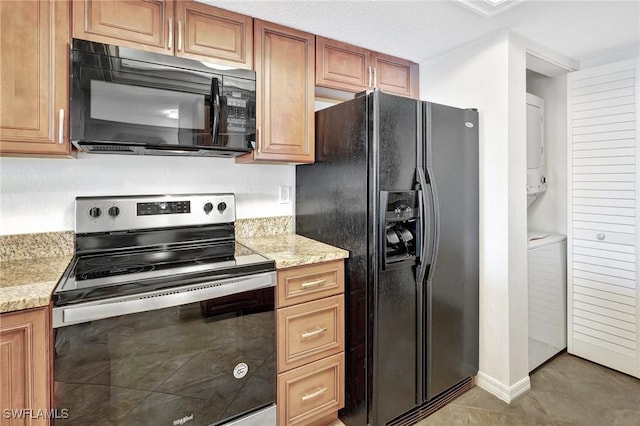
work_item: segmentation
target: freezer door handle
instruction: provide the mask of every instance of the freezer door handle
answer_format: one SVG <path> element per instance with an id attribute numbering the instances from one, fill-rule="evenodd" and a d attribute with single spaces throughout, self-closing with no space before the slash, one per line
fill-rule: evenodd
<path id="1" fill-rule="evenodd" d="M 421 188 L 421 198 L 420 202 L 421 206 L 420 218 L 421 230 L 421 242 L 420 265 L 417 271 L 417 284 L 420 285 L 423 281 L 425 277 L 426 271 L 431 262 L 432 251 L 433 247 L 434 219 L 434 209 L 431 185 L 427 183 L 425 172 L 422 167 L 417 167 L 416 172 L 419 184 Z"/>

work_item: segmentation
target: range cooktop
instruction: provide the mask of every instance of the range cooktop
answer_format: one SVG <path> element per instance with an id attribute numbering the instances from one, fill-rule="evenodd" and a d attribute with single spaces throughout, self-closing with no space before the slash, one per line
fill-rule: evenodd
<path id="1" fill-rule="evenodd" d="M 197 283 L 274 271 L 274 262 L 235 241 L 235 205 L 233 195 L 225 194 L 199 195 L 177 196 L 113 197 L 86 197 L 76 199 L 76 255 L 54 292 L 53 299 L 56 306 L 139 293 Z"/>

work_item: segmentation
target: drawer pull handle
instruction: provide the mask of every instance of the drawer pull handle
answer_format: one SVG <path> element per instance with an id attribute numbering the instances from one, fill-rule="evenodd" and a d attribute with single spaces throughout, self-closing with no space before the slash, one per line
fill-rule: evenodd
<path id="1" fill-rule="evenodd" d="M 301 335 L 302 339 L 307 339 L 312 337 L 317 336 L 326 332 L 327 330 L 327 328 L 318 328 L 318 329 L 311 331 L 307 332 L 303 332 Z"/>
<path id="2" fill-rule="evenodd" d="M 606 239 L 604 238 L 606 237 L 604 233 L 598 233 L 597 235 L 597 239 L 601 241 Z"/>
<path id="3" fill-rule="evenodd" d="M 304 282 L 301 284 L 301 288 L 305 289 L 320 286 L 326 284 L 327 279 L 320 279 L 312 281 Z"/>
<path id="4" fill-rule="evenodd" d="M 320 388 L 319 386 L 318 390 L 312 393 L 308 394 L 306 393 L 301 397 L 302 401 L 306 401 L 317 397 L 323 394 L 327 389 L 327 387 L 324 387 Z"/>

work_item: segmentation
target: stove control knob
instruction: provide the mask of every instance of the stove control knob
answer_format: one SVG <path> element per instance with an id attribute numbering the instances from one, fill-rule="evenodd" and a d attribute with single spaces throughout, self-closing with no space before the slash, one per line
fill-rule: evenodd
<path id="1" fill-rule="evenodd" d="M 120 211 L 119 207 L 115 206 L 113 206 L 108 209 L 108 214 L 113 218 L 117 217 L 120 213 Z"/>
<path id="2" fill-rule="evenodd" d="M 203 207 L 204 210 L 207 215 L 213 210 L 213 204 L 210 202 L 206 202 Z"/>
<path id="3" fill-rule="evenodd" d="M 221 213 L 227 208 L 227 204 L 224 202 L 219 202 L 217 206 L 217 210 Z"/>
<path id="4" fill-rule="evenodd" d="M 90 217 L 95 218 L 93 219 L 100 217 L 102 213 L 102 210 L 98 207 L 94 207 L 90 208 L 88 213 Z"/>

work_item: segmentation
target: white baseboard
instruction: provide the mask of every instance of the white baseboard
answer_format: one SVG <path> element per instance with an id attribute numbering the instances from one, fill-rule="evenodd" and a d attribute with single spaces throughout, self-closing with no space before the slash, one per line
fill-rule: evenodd
<path id="1" fill-rule="evenodd" d="M 494 378 L 482 372 L 478 372 L 476 379 L 476 384 L 481 388 L 492 394 L 506 403 L 510 403 L 518 397 L 528 391 L 531 387 L 530 378 L 528 375 L 510 387 L 506 385 Z"/>

